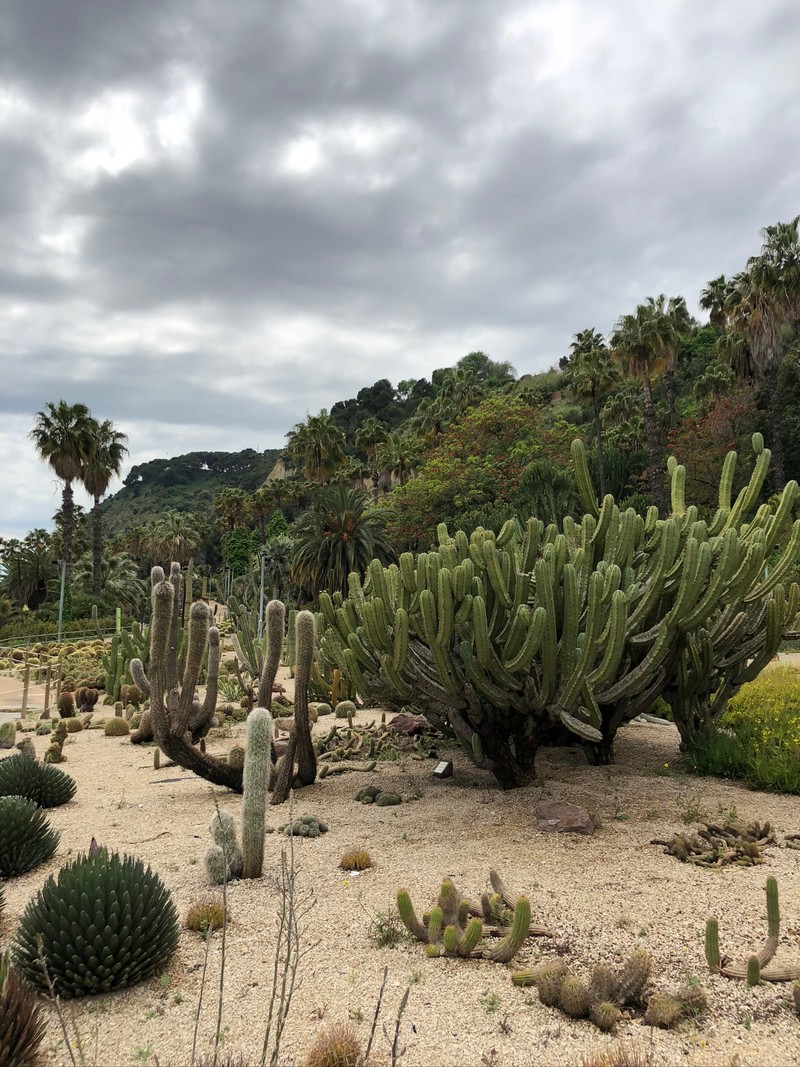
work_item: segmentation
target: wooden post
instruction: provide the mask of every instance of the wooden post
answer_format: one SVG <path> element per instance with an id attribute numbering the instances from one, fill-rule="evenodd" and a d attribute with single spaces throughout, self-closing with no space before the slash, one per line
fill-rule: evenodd
<path id="1" fill-rule="evenodd" d="M 30 664 L 26 656 L 23 679 L 23 689 L 21 711 L 21 717 L 24 718 L 26 714 L 28 701 L 30 678 Z"/>
<path id="2" fill-rule="evenodd" d="M 44 710 L 45 717 L 49 712 L 50 693 L 52 669 L 50 665 L 48 664 L 46 672 L 45 683 Z"/>

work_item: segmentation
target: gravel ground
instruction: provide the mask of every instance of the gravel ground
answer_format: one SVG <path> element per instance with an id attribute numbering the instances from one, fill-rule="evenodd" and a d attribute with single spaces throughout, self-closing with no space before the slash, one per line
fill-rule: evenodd
<path id="1" fill-rule="evenodd" d="M 379 765 L 375 773 L 331 777 L 296 794 L 295 814 L 316 813 L 330 823 L 330 832 L 317 840 L 297 840 L 298 885 L 316 898 L 303 935 L 302 979 L 284 1036 L 282 1063 L 301 1062 L 317 1031 L 329 1021 L 350 1018 L 366 1040 L 384 968 L 389 968 L 382 1016 L 391 1028 L 402 993 L 411 986 L 401 1032 L 402 1067 L 515 1067 L 580 1064 L 620 1040 L 642 1050 L 654 1065 L 800 1065 L 800 1021 L 791 1009 L 788 985 L 756 987 L 710 975 L 704 961 L 703 934 L 706 917 L 717 914 L 723 951 L 744 959 L 765 934 L 765 877 L 775 874 L 781 893 L 782 937 L 776 962 L 800 962 L 800 851 L 769 847 L 764 865 L 711 871 L 680 863 L 649 842 L 683 829 L 685 816 L 719 819 L 734 808 L 742 821 L 769 819 L 781 834 L 800 831 L 799 799 L 758 793 L 726 782 L 688 777 L 678 767 L 677 734 L 672 727 L 633 724 L 621 733 L 615 766 L 590 768 L 576 750 L 543 752 L 538 786 L 507 793 L 455 752 L 455 777 L 437 782 L 430 760 Z M 652 953 L 657 986 L 670 988 L 692 975 L 708 988 L 709 1010 L 673 1032 L 653 1031 L 631 1013 L 612 1038 L 539 1003 L 534 991 L 512 987 L 509 968 L 483 961 L 429 960 L 417 942 L 377 949 L 368 935 L 377 913 L 391 911 L 397 887 L 406 886 L 419 910 L 429 907 L 445 874 L 473 898 L 486 886 L 490 867 L 498 869 L 510 887 L 530 894 L 535 921 L 554 930 L 555 938 L 528 941 L 515 965 L 561 955 L 579 973 L 643 947 Z M 152 752 L 92 730 L 68 737 L 64 767 L 79 783 L 74 800 L 49 814 L 62 839 L 57 853 L 46 865 L 6 884 L 7 910 L 1 936 L 7 942 L 27 901 L 47 877 L 96 837 L 101 844 L 136 855 L 152 865 L 170 888 L 182 917 L 191 903 L 209 894 L 202 865 L 214 800 L 238 817 L 239 799 L 177 768 L 152 769 Z M 189 1065 L 205 946 L 197 935 L 185 930 L 167 975 L 123 992 L 70 1005 L 67 1010 L 81 1036 L 86 1064 Z M 271 985 L 277 897 L 275 876 L 285 836 L 267 836 L 264 880 L 231 884 L 222 1032 L 222 1052 L 258 1063 Z M 539 833 L 534 812 L 541 798 L 575 801 L 596 814 L 602 824 L 593 837 Z M 208 953 L 208 984 L 198 1030 L 198 1055 L 213 1051 L 221 940 L 216 936 Z M 377 808 L 353 803 L 355 791 L 369 783 L 388 785 L 408 801 L 399 807 Z M 369 849 L 376 867 L 356 878 L 337 868 L 341 853 L 356 846 Z M 71 1062 L 51 1009 L 43 1060 L 60 1066 Z M 378 1026 L 373 1064 L 389 1064 L 389 1043 Z M 229 737 L 212 739 L 209 751 L 225 751 L 243 731 L 238 726 Z M 271 826 L 286 821 L 287 807 L 267 812 Z M 47 739 L 34 738 L 41 757 Z"/>

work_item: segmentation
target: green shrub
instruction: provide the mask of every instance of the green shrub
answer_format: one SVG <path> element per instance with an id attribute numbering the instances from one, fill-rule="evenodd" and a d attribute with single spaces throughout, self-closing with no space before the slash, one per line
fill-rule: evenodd
<path id="1" fill-rule="evenodd" d="M 60 836 L 58 832 L 52 829 L 41 809 L 31 800 L 18 796 L 0 797 L 0 878 L 8 878 L 23 874 L 44 862 L 55 852 Z"/>
<path id="2" fill-rule="evenodd" d="M 742 779 L 755 788 L 790 794 L 800 794 L 800 672 L 787 665 L 781 665 L 765 672 L 754 681 L 744 686 L 736 696 L 730 700 L 717 729 L 705 738 L 696 738 L 688 753 L 688 761 L 697 773 Z"/>
<path id="3" fill-rule="evenodd" d="M 17 754 L 0 761 L 0 796 L 16 796 L 28 798 L 42 808 L 53 808 L 67 803 L 76 792 L 76 784 L 68 774 L 51 765 L 38 763 L 23 754 Z"/>
<path id="4" fill-rule="evenodd" d="M 175 950 L 179 935 L 178 916 L 170 894 L 157 875 L 136 858 L 101 849 L 83 856 L 59 870 L 57 877 L 51 876 L 23 912 L 14 946 L 15 961 L 27 980 L 43 994 L 50 991 L 39 957 L 40 951 L 56 994 L 66 999 L 102 993 L 132 985 L 163 969 Z"/>

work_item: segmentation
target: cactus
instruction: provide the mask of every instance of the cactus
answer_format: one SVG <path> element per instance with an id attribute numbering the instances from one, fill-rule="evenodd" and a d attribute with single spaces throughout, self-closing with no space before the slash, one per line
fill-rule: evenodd
<path id="1" fill-rule="evenodd" d="M 258 878 L 262 875 L 266 808 L 268 783 L 271 765 L 272 721 L 270 713 L 265 707 L 255 708 L 248 718 L 246 729 L 246 743 L 243 778 L 242 825 L 242 878 Z"/>
<path id="2" fill-rule="evenodd" d="M 316 752 L 311 737 L 308 702 L 308 691 L 315 646 L 315 625 L 313 616 L 308 610 L 295 613 L 296 638 L 294 728 L 291 733 L 287 750 L 278 763 L 272 790 L 271 804 L 276 805 L 286 802 L 295 779 L 294 766 L 297 762 L 296 779 L 300 785 L 310 785 L 316 780 L 317 774 Z"/>
<path id="3" fill-rule="evenodd" d="M 800 605 L 800 586 L 787 584 L 800 554 L 800 520 L 789 526 L 799 492 L 796 482 L 788 482 L 777 505 L 764 505 L 753 515 L 769 464 L 769 452 L 755 439 L 756 469 L 734 503 L 729 502 L 734 459 L 725 460 L 718 515 L 710 522 L 698 518 L 698 509 L 685 501 L 685 468 L 671 461 L 672 512 L 662 518 L 652 511 L 644 520 L 631 509 L 622 512 L 609 495 L 597 507 L 580 442 L 572 447 L 577 479 L 587 513 L 579 524 L 567 519 L 560 531 L 531 518 L 523 527 L 513 519 L 497 534 L 479 527 L 470 537 L 439 527 L 437 548 L 414 557 L 408 552 L 388 568 L 373 560 L 363 581 L 351 574 L 348 598 L 320 594 L 321 658 L 338 666 L 367 702 L 414 700 L 433 724 L 452 730 L 469 758 L 493 772 L 504 788 L 531 782 L 538 745 L 577 738 L 594 761 L 608 762 L 617 729 L 662 697 L 670 706 L 685 745 L 712 729 L 728 698 L 768 663 Z M 765 577 L 766 557 L 779 542 L 785 546 Z"/>
<path id="4" fill-rule="evenodd" d="M 780 918 L 778 888 L 776 878 L 769 877 L 766 884 L 767 918 L 767 938 L 762 948 L 756 953 L 751 954 L 746 964 L 733 964 L 720 955 L 718 921 L 714 917 L 707 919 L 705 935 L 705 954 L 710 971 L 730 978 L 743 979 L 750 985 L 758 984 L 762 981 L 776 982 L 793 981 L 800 979 L 800 965 L 790 966 L 769 966 L 778 948 L 780 933 Z"/>
<path id="5" fill-rule="evenodd" d="M 479 958 L 505 964 L 517 953 L 528 936 L 553 936 L 547 929 L 531 925 L 530 902 L 523 896 L 513 897 L 509 894 L 511 904 L 504 919 L 508 919 L 508 927 L 484 926 L 485 907 L 462 898 L 451 881 L 446 880 L 442 883 L 436 907 L 420 921 L 415 912 L 408 891 L 404 889 L 398 891 L 396 901 L 401 920 L 411 935 L 426 945 L 426 954 L 431 957 L 443 956 L 458 956 L 464 958 Z M 480 947 L 481 939 L 487 935 L 497 936 L 504 934 L 493 946 Z"/>

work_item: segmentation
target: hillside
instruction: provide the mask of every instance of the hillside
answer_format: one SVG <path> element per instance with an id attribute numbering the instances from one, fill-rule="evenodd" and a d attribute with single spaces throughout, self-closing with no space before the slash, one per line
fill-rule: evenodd
<path id="1" fill-rule="evenodd" d="M 235 452 L 194 452 L 166 459 L 159 459 L 133 466 L 126 477 L 122 488 L 102 504 L 104 527 L 110 535 L 114 535 L 155 518 L 169 510 L 190 511 L 212 514 L 211 501 L 226 487 L 238 488 L 251 492 L 257 489 L 267 476 L 281 453 L 277 448 L 260 452 L 251 449 Z"/>

